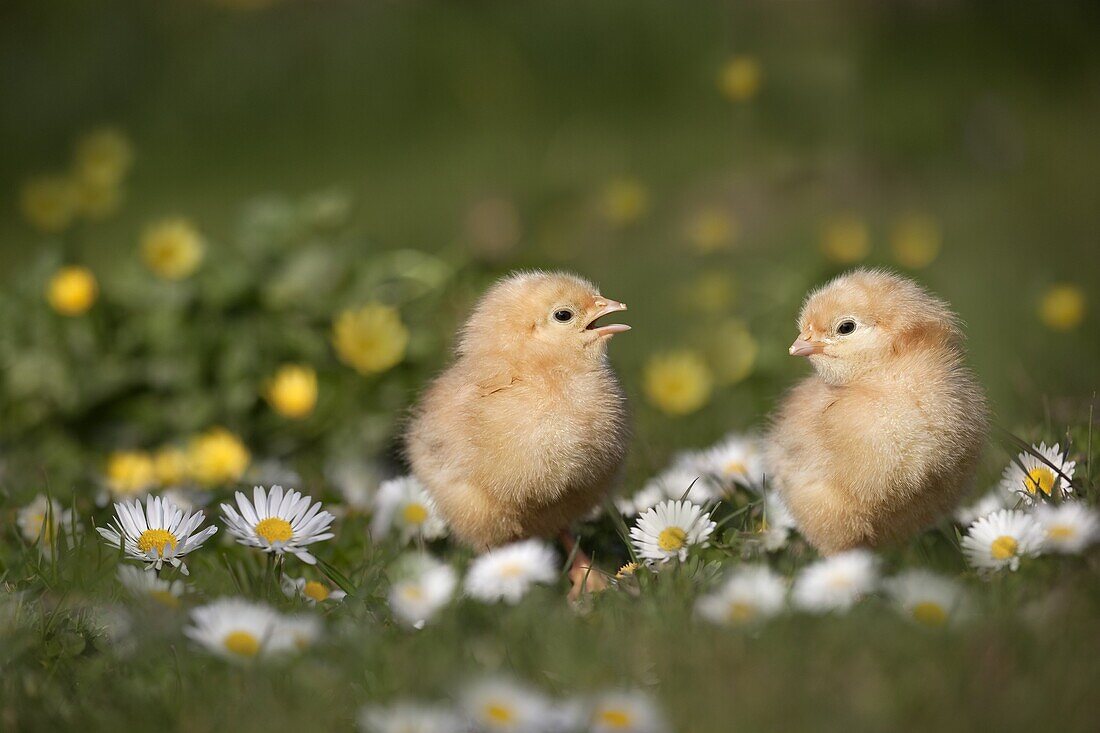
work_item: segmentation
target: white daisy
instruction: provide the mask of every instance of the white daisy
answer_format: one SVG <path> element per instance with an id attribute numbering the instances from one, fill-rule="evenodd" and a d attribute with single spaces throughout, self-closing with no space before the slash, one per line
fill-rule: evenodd
<path id="1" fill-rule="evenodd" d="M 359 457 L 328 461 L 325 468 L 325 476 L 341 495 L 346 506 L 358 513 L 367 513 L 373 508 L 375 494 L 380 484 L 379 469 L 375 464 Z"/>
<path id="2" fill-rule="evenodd" d="M 641 515 L 630 533 L 634 545 L 640 557 L 648 563 L 665 563 L 672 559 L 686 560 L 689 548 L 706 546 L 708 538 L 716 526 L 708 514 L 700 507 L 687 501 L 667 500 Z"/>
<path id="3" fill-rule="evenodd" d="M 323 582 L 301 578 L 295 578 L 285 575 L 282 582 L 283 593 L 290 598 L 301 598 L 311 605 L 326 602 L 340 602 L 347 596 L 346 592 L 337 588 L 332 588 Z"/>
<path id="4" fill-rule="evenodd" d="M 767 493 L 764 502 L 764 515 L 760 535 L 764 549 L 768 552 L 777 552 L 787 546 L 791 532 L 797 528 L 797 524 L 790 510 L 776 491 L 772 490 Z"/>
<path id="5" fill-rule="evenodd" d="M 721 625 L 742 626 L 756 622 L 779 613 L 783 609 L 786 596 L 786 583 L 765 565 L 741 566 L 727 578 L 719 589 L 698 599 L 696 608 L 698 615 L 710 621 Z"/>
<path id="6" fill-rule="evenodd" d="M 444 607 L 450 602 L 457 584 L 457 575 L 452 567 L 427 555 L 416 555 L 405 558 L 399 563 L 395 573 L 396 578 L 389 592 L 389 602 L 392 612 L 402 622 L 415 628 L 422 628 Z"/>
<path id="7" fill-rule="evenodd" d="M 797 607 L 807 611 L 820 613 L 835 610 L 847 610 L 863 596 L 874 590 L 877 580 L 877 559 L 870 551 L 856 549 L 844 552 L 818 561 L 804 568 L 796 578 L 792 592 L 792 600 Z"/>
<path id="8" fill-rule="evenodd" d="M 621 514 L 627 517 L 634 517 L 648 510 L 667 498 L 663 487 L 654 481 L 650 481 L 639 491 L 631 496 L 616 498 L 615 503 Z"/>
<path id="9" fill-rule="evenodd" d="M 469 568 L 465 581 L 465 592 L 471 597 L 488 602 L 503 600 L 513 604 L 518 602 L 534 584 L 545 584 L 553 582 L 559 574 L 554 550 L 539 540 L 531 539 L 495 548 L 474 559 Z"/>
<path id="10" fill-rule="evenodd" d="M 328 511 L 321 511 L 321 502 L 313 503 L 311 497 L 294 490 L 284 492 L 281 486 L 275 485 L 267 493 L 262 486 L 254 486 L 253 501 L 249 501 L 243 492 L 235 492 L 240 514 L 230 505 L 222 504 L 223 519 L 229 532 L 241 544 L 281 555 L 288 551 L 307 564 L 315 564 L 316 560 L 304 546 L 334 537 L 329 530 L 334 517 Z"/>
<path id="11" fill-rule="evenodd" d="M 1100 537 L 1100 519 L 1096 510 L 1077 502 L 1067 501 L 1055 506 L 1041 505 L 1036 508 L 1035 517 L 1045 534 L 1043 549 L 1048 552 L 1067 554 L 1078 554 Z"/>
<path id="12" fill-rule="evenodd" d="M 706 450 L 688 454 L 681 459 L 685 465 L 690 465 L 702 472 L 704 479 L 710 483 L 715 493 L 720 494 L 728 492 L 735 484 L 756 490 L 762 485 L 765 472 L 761 445 L 759 437 L 749 434 L 730 434 L 717 444 Z"/>
<path id="13" fill-rule="evenodd" d="M 220 600 L 194 609 L 191 613 L 192 624 L 183 629 L 185 635 L 211 652 L 229 660 L 243 662 L 258 658 L 268 658 L 293 651 L 297 644 L 289 626 L 285 624 L 279 614 L 266 605 L 238 598 Z"/>
<path id="14" fill-rule="evenodd" d="M 954 513 L 954 517 L 957 523 L 964 527 L 969 527 L 974 521 L 1001 509 L 1009 508 L 1006 494 L 998 489 L 994 489 L 972 503 L 958 508 Z M 1013 496 L 1012 500 L 1014 504 L 1017 498 Z"/>
<path id="15" fill-rule="evenodd" d="M 592 733 L 664 733 L 670 730 L 660 710 L 649 696 L 637 691 L 616 691 L 602 694 L 593 701 L 588 729 Z"/>
<path id="16" fill-rule="evenodd" d="M 511 733 L 532 733 L 544 730 L 545 722 L 551 715 L 551 706 L 548 700 L 539 693 L 524 685 L 504 679 L 495 679 L 480 682 L 466 689 L 461 697 L 461 706 L 472 729 L 482 733 L 494 733 L 500 731 Z"/>
<path id="17" fill-rule="evenodd" d="M 143 508 L 140 500 L 129 503 L 115 503 L 115 527 L 100 527 L 96 530 L 111 546 L 122 549 L 129 557 L 146 562 L 149 569 L 160 570 L 165 562 L 179 569 L 185 576 L 189 573 L 181 558 L 198 548 L 218 530 L 213 524 L 196 533 L 205 518 L 203 512 L 186 513 L 170 501 L 161 497 L 148 497 Z"/>
<path id="18" fill-rule="evenodd" d="M 374 503 L 374 512 L 371 523 L 371 534 L 377 540 L 384 539 L 393 528 L 399 531 L 403 543 L 418 537 L 431 541 L 446 536 L 447 528 L 435 505 L 434 501 L 420 482 L 413 476 L 405 476 L 385 481 L 380 485 Z"/>
<path id="19" fill-rule="evenodd" d="M 1037 447 L 1032 444 L 1032 450 L 1044 457 L 1046 461 L 1041 460 L 1030 452 L 1023 452 L 1004 470 L 1000 487 L 1009 495 L 1022 497 L 1029 504 L 1041 499 L 1040 494 L 1049 497 L 1061 497 L 1073 491 L 1071 484 L 1065 479 L 1073 479 L 1075 468 L 1075 462 L 1066 460 L 1069 453 L 1063 454 L 1058 444 L 1048 448 L 1044 442 Z M 1048 463 L 1056 467 L 1058 471 L 1053 470 Z"/>
<path id="20" fill-rule="evenodd" d="M 401 701 L 385 707 L 369 706 L 362 709 L 358 717 L 359 730 L 363 733 L 465 733 L 467 729 L 462 719 L 452 711 L 442 707 L 418 703 Z"/>
<path id="21" fill-rule="evenodd" d="M 884 588 L 904 617 L 923 625 L 939 627 L 959 618 L 966 612 L 966 591 L 959 583 L 929 571 L 921 569 L 905 571 L 883 582 Z"/>
<path id="22" fill-rule="evenodd" d="M 700 505 L 722 498 L 723 494 L 713 481 L 707 480 L 707 474 L 704 468 L 696 464 L 695 454 L 682 454 L 675 459 L 672 466 L 648 482 L 642 491 L 655 487 L 659 488 L 667 499 L 688 501 Z"/>
<path id="23" fill-rule="evenodd" d="M 67 548 L 72 549 L 76 537 L 83 533 L 83 529 L 72 509 L 64 509 L 58 501 L 40 494 L 27 505 L 17 512 L 16 522 L 21 534 L 27 542 L 37 546 L 40 551 L 49 557 L 63 536 Z"/>
<path id="24" fill-rule="evenodd" d="M 321 622 L 317 617 L 306 614 L 298 614 L 289 616 L 281 616 L 278 621 L 278 635 L 284 635 L 290 639 L 297 650 L 302 651 L 313 645 L 321 635 Z"/>
<path id="25" fill-rule="evenodd" d="M 962 549 L 970 564 L 980 570 L 999 570 L 1007 567 L 1014 571 L 1019 567 L 1020 558 L 1040 554 L 1044 540 L 1043 529 L 1032 516 L 1022 511 L 1003 509 L 977 520 L 971 525 L 961 543 Z"/>
<path id="26" fill-rule="evenodd" d="M 130 565 L 118 566 L 117 575 L 118 579 L 123 586 L 133 597 L 143 600 L 150 600 L 171 608 L 178 608 L 181 604 L 181 597 L 185 590 L 185 584 L 180 580 L 169 581 L 158 577 L 155 573 L 149 572 Z"/>

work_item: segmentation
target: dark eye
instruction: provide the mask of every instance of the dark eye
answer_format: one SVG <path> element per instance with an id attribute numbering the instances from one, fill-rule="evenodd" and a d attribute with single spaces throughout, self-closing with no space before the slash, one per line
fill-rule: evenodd
<path id="1" fill-rule="evenodd" d="M 851 320 L 846 320 L 837 325 L 837 333 L 840 335 L 847 335 L 852 333 L 856 328 L 856 323 Z"/>
<path id="2" fill-rule="evenodd" d="M 573 319 L 574 314 L 571 310 L 565 309 L 561 309 L 554 312 L 553 316 L 555 320 L 561 323 L 566 323 Z"/>

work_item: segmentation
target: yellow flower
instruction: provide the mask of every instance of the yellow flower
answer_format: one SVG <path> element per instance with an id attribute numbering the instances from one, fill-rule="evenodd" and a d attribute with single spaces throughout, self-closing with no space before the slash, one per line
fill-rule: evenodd
<path id="1" fill-rule="evenodd" d="M 109 455 L 106 466 L 106 476 L 109 489 L 116 498 L 123 498 L 146 492 L 154 485 L 155 479 L 154 463 L 152 457 L 145 451 L 116 451 Z"/>
<path id="2" fill-rule="evenodd" d="M 123 198 L 121 188 L 115 184 L 100 184 L 82 181 L 78 185 L 78 198 L 77 209 L 80 214 L 92 220 L 99 220 L 109 217 L 117 211 Z"/>
<path id="3" fill-rule="evenodd" d="M 171 487 L 181 485 L 188 477 L 188 456 L 181 448 L 169 445 L 162 447 L 156 451 L 153 458 L 155 477 L 160 486 Z"/>
<path id="4" fill-rule="evenodd" d="M 49 281 L 46 294 L 48 302 L 55 311 L 65 316 L 76 316 L 87 312 L 96 301 L 98 294 L 98 285 L 95 277 L 89 269 L 79 266 L 66 266 L 58 270 Z"/>
<path id="5" fill-rule="evenodd" d="M 747 378 L 753 371 L 759 350 L 758 343 L 744 323 L 738 319 L 729 319 L 721 324 L 708 335 L 709 353 L 717 381 L 726 385 L 734 384 Z"/>
<path id="6" fill-rule="evenodd" d="M 1075 329 L 1083 321 L 1086 314 L 1086 298 L 1083 290 L 1078 285 L 1067 283 L 1053 285 L 1047 289 L 1040 301 L 1039 312 L 1041 319 L 1048 328 L 1058 331 L 1067 331 Z"/>
<path id="7" fill-rule="evenodd" d="M 273 409 L 285 417 L 296 419 L 308 416 L 313 410 L 317 401 L 318 388 L 316 371 L 312 368 L 304 365 L 287 364 L 282 366 L 268 382 L 265 392 L 265 397 Z"/>
<path id="8" fill-rule="evenodd" d="M 689 242 L 696 251 L 702 254 L 706 254 L 725 249 L 732 245 L 738 232 L 737 222 L 726 212 L 717 208 L 700 210 L 688 220 L 686 227 L 686 235 Z"/>
<path id="9" fill-rule="evenodd" d="M 849 215 L 832 217 L 825 224 L 822 232 L 821 247 L 823 252 L 831 261 L 841 264 L 849 264 L 857 262 L 865 258 L 870 253 L 870 237 L 868 229 L 863 220 L 857 217 Z"/>
<path id="10" fill-rule="evenodd" d="M 89 133 L 78 140 L 75 150 L 74 165 L 77 176 L 82 181 L 100 187 L 113 187 L 120 183 L 128 171 L 132 162 L 133 155 L 131 143 L 120 131 L 110 128 L 100 128 Z"/>
<path id="11" fill-rule="evenodd" d="M 241 478 L 250 463 L 250 453 L 238 437 L 224 428 L 216 427 L 192 439 L 188 453 L 188 461 L 191 474 L 200 482 L 207 485 L 222 485 L 235 482 Z"/>
<path id="12" fill-rule="evenodd" d="M 377 303 L 372 303 L 355 310 L 347 310 L 341 313 L 334 322 L 333 341 L 338 357 L 364 375 L 386 371 L 400 362 L 404 357 L 410 335 L 401 321 L 399 312 L 394 308 Z"/>
<path id="13" fill-rule="evenodd" d="M 160 221 L 148 227 L 144 232 L 141 243 L 141 252 L 144 262 L 151 271 L 162 278 L 170 280 L 180 280 L 188 277 L 195 272 L 203 260 L 205 249 L 205 243 L 201 235 L 187 219 L 173 218 Z"/>
<path id="14" fill-rule="evenodd" d="M 72 179 L 62 176 L 39 176 L 26 182 L 21 191 L 20 204 L 23 215 L 32 226 L 46 233 L 59 233 L 68 227 L 76 214 L 79 200 L 77 187 Z"/>
<path id="15" fill-rule="evenodd" d="M 911 269 L 920 269 L 926 267 L 934 261 L 940 252 L 941 244 L 941 234 L 936 221 L 930 217 L 921 215 L 909 215 L 897 220 L 891 233 L 891 247 L 895 258 L 901 266 Z"/>
<path id="16" fill-rule="evenodd" d="M 739 102 L 751 99 L 758 93 L 762 82 L 762 71 L 760 63 L 756 58 L 749 56 L 736 56 L 729 60 L 722 69 L 719 76 L 719 88 L 727 98 Z"/>
<path id="17" fill-rule="evenodd" d="M 671 415 L 685 415 L 700 409 L 709 401 L 713 384 L 712 374 L 703 359 L 695 352 L 686 350 L 661 354 L 652 358 L 646 367 L 644 377 L 644 390 L 649 401 L 663 411 Z"/>
<path id="18" fill-rule="evenodd" d="M 601 196 L 601 210 L 606 220 L 617 226 L 624 226 L 637 220 L 645 214 L 648 208 L 649 194 L 646 188 L 640 181 L 630 178 L 621 178 L 610 181 L 605 187 Z"/>

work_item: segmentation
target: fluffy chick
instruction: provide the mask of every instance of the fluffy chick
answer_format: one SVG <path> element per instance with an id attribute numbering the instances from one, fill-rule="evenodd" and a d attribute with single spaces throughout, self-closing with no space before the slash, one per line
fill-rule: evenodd
<path id="1" fill-rule="evenodd" d="M 608 493 L 625 457 L 629 436 L 625 397 L 607 358 L 607 344 L 613 335 L 630 329 L 623 324 L 597 325 L 596 320 L 627 306 L 602 296 L 590 282 L 570 274 L 527 272 L 512 275 L 495 284 L 479 301 L 461 332 L 455 362 L 428 387 L 415 411 L 406 435 L 407 454 L 416 477 L 427 487 L 458 539 L 480 550 L 530 536 L 554 536 L 591 509 Z"/>
<path id="2" fill-rule="evenodd" d="M 807 297 L 798 321 L 799 337 L 790 348 L 791 355 L 808 357 L 815 372 L 787 394 L 776 411 L 770 432 L 768 458 L 775 483 L 808 540 L 823 553 L 903 541 L 937 520 L 967 489 L 987 433 L 987 410 L 983 391 L 964 363 L 963 337 L 957 318 L 947 304 L 909 280 L 885 271 L 858 270 L 839 277 Z"/>

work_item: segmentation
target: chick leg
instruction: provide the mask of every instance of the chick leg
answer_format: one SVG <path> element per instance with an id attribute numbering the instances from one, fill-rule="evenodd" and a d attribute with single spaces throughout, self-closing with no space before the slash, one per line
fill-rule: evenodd
<path id="1" fill-rule="evenodd" d="M 581 550 L 575 537 L 567 530 L 563 530 L 559 536 L 559 540 L 562 544 L 567 555 L 574 557 L 568 574 L 572 585 L 569 595 L 569 599 L 575 601 L 583 594 L 587 592 L 599 592 L 607 589 L 608 584 L 602 572 L 594 566 L 588 555 Z"/>

